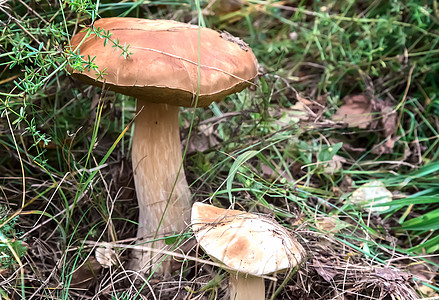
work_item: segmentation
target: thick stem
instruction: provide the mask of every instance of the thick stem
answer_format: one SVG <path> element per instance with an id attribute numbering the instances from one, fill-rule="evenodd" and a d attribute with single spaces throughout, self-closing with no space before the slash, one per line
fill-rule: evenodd
<path id="1" fill-rule="evenodd" d="M 178 107 L 164 104 L 149 103 L 146 99 L 138 98 L 137 103 L 137 111 L 142 110 L 135 120 L 135 127 L 133 139 L 132 156 L 134 177 L 139 209 L 139 225 L 137 237 L 145 241 L 182 232 L 189 222 L 190 208 L 190 193 L 183 169 L 179 172 L 182 161 L 182 156 L 179 133 L 178 114 Z M 136 270 L 147 270 L 151 265 L 153 269 L 157 266 L 151 264 L 161 258 L 155 253 L 136 251 L 129 267 Z M 164 262 L 156 272 L 168 276 L 171 271 L 170 260 Z M 166 248 L 165 241 L 154 241 L 154 247 L 159 249 Z M 146 245 L 151 246 L 152 242 Z"/>
<path id="2" fill-rule="evenodd" d="M 230 273 L 230 280 L 229 284 L 230 290 L 230 300 L 265 300 L 265 286 L 264 279 L 260 277 L 257 277 L 249 275 L 242 274 L 238 274 Z"/>

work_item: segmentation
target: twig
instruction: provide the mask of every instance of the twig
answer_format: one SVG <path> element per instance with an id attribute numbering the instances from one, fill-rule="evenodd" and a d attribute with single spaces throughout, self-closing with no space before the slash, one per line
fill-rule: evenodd
<path id="1" fill-rule="evenodd" d="M 226 265 L 202 259 L 196 257 L 178 253 L 176 252 L 159 249 L 146 246 L 130 245 L 115 243 L 102 242 L 90 241 L 84 241 L 84 244 L 96 246 L 99 246 L 111 248 L 118 248 L 133 249 L 143 251 L 155 252 L 158 253 L 168 255 L 179 258 L 188 260 L 192 260 L 197 262 L 219 267 L 225 269 L 229 269 Z M 271 280 L 276 282 L 278 278 L 270 276 L 263 275 L 261 276 L 257 276 L 266 279 Z"/>

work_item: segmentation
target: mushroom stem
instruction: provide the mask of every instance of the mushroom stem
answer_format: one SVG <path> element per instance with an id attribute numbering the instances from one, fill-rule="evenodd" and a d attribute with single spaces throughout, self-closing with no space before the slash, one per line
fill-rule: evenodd
<path id="1" fill-rule="evenodd" d="M 259 277 L 243 274 L 239 274 L 230 273 L 230 300 L 265 300 L 265 285 L 263 277 Z"/>
<path id="2" fill-rule="evenodd" d="M 152 240 L 183 231 L 189 222 L 190 208 L 190 193 L 183 169 L 179 172 L 182 161 L 182 155 L 180 142 L 178 116 L 179 108 L 172 105 L 151 103 L 144 98 L 137 98 L 137 111 L 141 111 L 135 121 L 135 126 L 133 138 L 132 158 L 134 178 L 139 208 L 139 225 L 137 236 L 140 240 Z M 143 270 L 160 258 L 151 258 L 157 254 L 141 251 L 135 251 L 130 267 L 136 270 Z M 156 272 L 165 275 L 169 275 L 171 271 L 171 265 L 169 260 L 163 262 Z M 154 248 L 160 249 L 166 247 L 165 241 L 154 241 Z"/>

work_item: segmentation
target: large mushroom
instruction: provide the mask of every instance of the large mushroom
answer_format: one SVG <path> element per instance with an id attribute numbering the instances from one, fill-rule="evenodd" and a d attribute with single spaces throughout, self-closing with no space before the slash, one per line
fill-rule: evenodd
<path id="1" fill-rule="evenodd" d="M 71 40 L 71 49 L 86 59 L 93 58 L 101 73 L 99 79 L 95 70 L 86 68 L 82 71 L 71 69 L 72 76 L 92 85 L 101 86 L 105 81 L 105 87 L 123 94 L 136 97 L 138 115 L 135 121 L 132 151 L 132 159 L 135 185 L 139 208 L 139 226 L 137 236 L 139 240 L 148 241 L 155 240 L 154 248 L 166 248 L 163 237 L 182 232 L 189 220 L 190 208 L 190 193 L 182 166 L 182 155 L 179 135 L 178 106 L 193 107 L 204 107 L 229 95 L 241 91 L 250 85 L 257 75 L 257 62 L 251 50 L 245 43 L 227 34 L 221 34 L 213 30 L 168 20 L 151 20 L 132 18 L 103 18 L 92 24 L 96 30 L 110 32 L 112 41 L 121 46 L 129 45 L 128 49 L 129 55 L 125 58 L 120 50 L 107 40 L 96 37 L 95 33 L 87 37 L 84 30 L 76 34 Z M 151 253 L 136 250 L 130 264 L 136 270 L 144 270 L 151 265 Z M 159 270 L 164 276 L 171 271 L 169 262 L 163 262 Z"/>
<path id="2" fill-rule="evenodd" d="M 222 263 L 225 269 L 230 272 L 230 300 L 261 300 L 265 299 L 264 275 L 281 272 L 292 271 L 299 266 L 305 257 L 304 249 L 291 235 L 285 228 L 272 219 L 260 215 L 248 213 L 243 211 L 220 208 L 210 205 L 197 202 L 193 204 L 191 222 L 195 236 L 201 248 L 215 261 Z"/>

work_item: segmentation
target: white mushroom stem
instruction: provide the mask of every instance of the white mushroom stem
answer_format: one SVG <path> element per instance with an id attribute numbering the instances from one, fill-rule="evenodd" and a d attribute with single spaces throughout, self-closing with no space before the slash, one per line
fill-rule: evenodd
<path id="1" fill-rule="evenodd" d="M 243 274 L 236 274 L 230 273 L 230 300 L 265 300 L 265 289 L 264 278 Z"/>
<path id="2" fill-rule="evenodd" d="M 183 169 L 179 172 L 182 161 L 182 156 L 179 133 L 178 112 L 178 107 L 165 104 L 148 103 L 147 99 L 137 98 L 137 110 L 141 111 L 135 121 L 135 127 L 133 139 L 132 156 L 135 185 L 139 208 L 139 225 L 137 237 L 144 241 L 149 241 L 183 231 L 189 222 L 190 208 L 190 193 Z M 158 258 L 150 259 L 155 255 L 149 252 L 135 251 L 130 267 L 137 270 L 144 270 L 150 266 L 152 262 L 157 262 Z M 170 260 L 163 262 L 157 272 L 167 276 L 171 272 Z M 165 241 L 154 241 L 154 248 L 166 248 Z"/>

